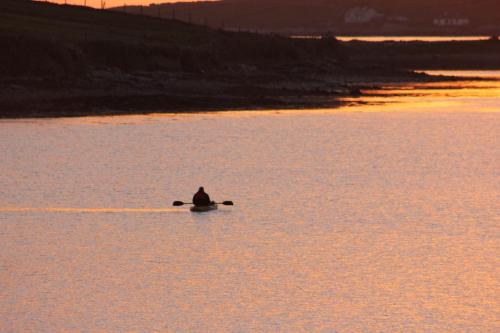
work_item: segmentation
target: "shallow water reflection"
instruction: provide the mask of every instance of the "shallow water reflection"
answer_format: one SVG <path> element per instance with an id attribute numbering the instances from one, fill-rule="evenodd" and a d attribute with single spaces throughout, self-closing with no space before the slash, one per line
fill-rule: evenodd
<path id="1" fill-rule="evenodd" d="M 394 111 L 399 112 L 406 111 L 415 112 L 419 111 L 444 112 L 500 112 L 500 71 L 428 71 L 432 75 L 438 75 L 472 77 L 478 78 L 483 77 L 487 79 L 483 81 L 472 81 L 468 79 L 462 81 L 413 84 L 399 84 L 387 86 L 380 90 L 364 90 L 364 96 L 357 98 L 344 98 L 349 104 L 350 111 L 361 111 L 365 112 L 376 111 Z M 373 107 L 365 107 L 368 105 Z"/>

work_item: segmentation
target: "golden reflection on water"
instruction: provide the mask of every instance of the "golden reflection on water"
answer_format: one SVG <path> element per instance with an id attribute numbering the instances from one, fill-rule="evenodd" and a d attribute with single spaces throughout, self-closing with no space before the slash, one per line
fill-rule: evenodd
<path id="1" fill-rule="evenodd" d="M 338 40 L 347 41 L 351 41 L 356 40 L 374 42 L 379 42 L 396 41 L 401 42 L 418 41 L 435 42 L 458 41 L 473 41 L 486 40 L 490 37 L 480 36 L 445 36 L 447 37 L 439 36 L 410 36 L 412 37 L 404 36 L 347 36 L 340 36 Z"/>
<path id="2" fill-rule="evenodd" d="M 129 332 L 350 332 L 416 333 L 499 332 L 500 301 L 498 149 L 499 115 L 483 112 L 499 103 L 497 97 L 472 98 L 444 89 L 418 89 L 415 96 L 411 90 L 380 96 L 386 103 L 359 106 L 360 113 L 351 109 L 233 113 L 51 120 L 1 123 L 0 223 L 0 332 Z M 190 192 L 200 182 L 209 183 L 211 193 L 219 193 L 239 203 L 230 214 L 169 214 L 188 210 L 162 207 Z M 417 113 L 428 103 L 428 111 L 457 111 Z M 443 94 L 435 98 L 423 98 L 420 94 Z M 79 126 L 86 122 L 98 122 L 99 126 Z"/>
<path id="3" fill-rule="evenodd" d="M 114 213 L 172 213 L 185 212 L 185 209 L 175 208 L 68 208 L 54 207 L 40 208 L 18 207 L 0 207 L 0 213 L 8 213 L 27 212 L 38 213 L 42 212 L 49 213 L 87 213 L 91 214 Z"/>
<path id="4" fill-rule="evenodd" d="M 405 84 L 389 85 L 381 89 L 369 90 L 365 90 L 363 96 L 355 98 L 348 97 L 341 99 L 350 105 L 343 110 L 373 112 L 381 112 L 385 111 L 392 112 L 472 112 L 476 113 L 481 112 L 500 112 L 500 80 L 472 81 L 468 80 L 453 82 L 438 82 L 411 84 Z M 444 71 L 435 73 L 437 75 L 459 75 L 461 72 L 448 72 Z M 468 76 L 476 76 L 474 71 Z M 479 77 L 481 73 L 476 73 Z"/>

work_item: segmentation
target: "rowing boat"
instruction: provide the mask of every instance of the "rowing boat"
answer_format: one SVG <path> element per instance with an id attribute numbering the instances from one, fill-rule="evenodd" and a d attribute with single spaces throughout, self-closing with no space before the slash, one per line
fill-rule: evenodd
<path id="1" fill-rule="evenodd" d="M 207 212 L 219 209 L 217 204 L 212 204 L 214 205 L 206 206 L 193 206 L 190 208 L 191 212 L 199 212 L 199 213 L 203 212 Z"/>

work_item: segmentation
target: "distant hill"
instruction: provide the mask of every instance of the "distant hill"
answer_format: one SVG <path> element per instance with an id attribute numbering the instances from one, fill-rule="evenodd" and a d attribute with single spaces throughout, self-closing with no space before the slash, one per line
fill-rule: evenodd
<path id="1" fill-rule="evenodd" d="M 500 13 L 498 0 L 436 0 L 430 1 L 412 0 L 247 0 L 224 0 L 215 2 L 194 2 L 167 4 L 156 4 L 145 7 L 132 6 L 128 7 L 119 7 L 113 9 L 139 14 L 166 17 L 174 17 L 180 20 L 234 30 L 254 30 L 293 34 L 316 33 L 331 31 L 337 34 L 384 35 L 406 34 L 413 35 L 471 35 L 482 34 L 491 35 L 500 33 Z"/>
<path id="2" fill-rule="evenodd" d="M 86 68 L 118 68 L 125 71 L 138 70 L 162 70 L 171 71 L 219 69 L 236 64 L 258 64 L 263 67 L 269 64 L 311 58 L 321 58 L 336 59 L 336 52 L 334 46 L 312 41 L 291 40 L 281 37 L 223 31 L 178 21 L 75 6 L 57 5 L 49 3 L 18 0 L 1 0 L 0 7 L 0 74 L 21 75 L 25 73 L 56 74 L 68 74 L 79 73 Z"/>

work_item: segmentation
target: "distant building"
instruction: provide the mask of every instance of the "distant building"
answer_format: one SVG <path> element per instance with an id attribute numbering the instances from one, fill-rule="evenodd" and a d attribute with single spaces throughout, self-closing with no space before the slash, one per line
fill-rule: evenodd
<path id="1" fill-rule="evenodd" d="M 348 10 L 345 14 L 344 19 L 345 23 L 352 24 L 358 24 L 369 23 L 383 18 L 385 16 L 380 13 L 375 9 L 370 7 L 362 6 L 357 6 L 359 7 L 354 7 Z"/>
<path id="2" fill-rule="evenodd" d="M 443 27 L 460 27 L 465 26 L 470 24 L 470 20 L 468 18 L 448 17 L 445 17 L 441 18 L 435 18 L 434 21 L 434 25 L 440 26 Z"/>

